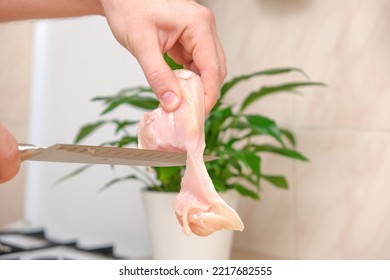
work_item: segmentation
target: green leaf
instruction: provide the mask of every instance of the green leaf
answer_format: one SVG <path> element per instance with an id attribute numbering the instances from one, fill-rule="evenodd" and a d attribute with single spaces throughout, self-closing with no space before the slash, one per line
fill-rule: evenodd
<path id="1" fill-rule="evenodd" d="M 294 134 L 289 130 L 285 129 L 280 129 L 280 133 L 281 132 L 283 136 L 287 138 L 291 144 L 291 145 L 295 147 L 296 146 L 296 142 Z"/>
<path id="2" fill-rule="evenodd" d="M 134 175 L 130 175 L 123 177 L 115 178 L 111 180 L 101 187 L 99 191 L 102 191 L 107 188 L 111 186 L 120 182 L 126 181 L 129 180 L 140 180 L 140 178 L 138 176 Z"/>
<path id="3" fill-rule="evenodd" d="M 284 146 L 284 142 L 282 138 L 282 135 L 278 127 L 274 121 L 266 117 L 258 115 L 244 115 L 248 123 L 251 127 L 254 134 L 264 134 L 272 136 L 280 143 Z"/>
<path id="4" fill-rule="evenodd" d="M 129 105 L 135 107 L 139 109 L 150 110 L 152 110 L 158 107 L 159 103 L 159 101 L 155 98 L 151 97 L 147 97 L 135 95 L 133 96 L 126 96 L 117 98 L 113 101 L 109 103 L 109 105 L 105 108 L 101 114 L 102 115 L 104 115 L 112 111 L 121 105 Z"/>
<path id="5" fill-rule="evenodd" d="M 172 70 L 183 69 L 183 65 L 178 64 L 171 58 L 169 56 L 166 52 L 164 55 L 164 58 L 166 62 L 171 69 Z"/>
<path id="6" fill-rule="evenodd" d="M 284 189 L 288 189 L 288 183 L 284 176 L 278 176 L 264 175 L 263 173 L 262 178 L 263 178 L 270 183 L 275 186 Z"/>
<path id="7" fill-rule="evenodd" d="M 157 179 L 161 182 L 161 186 L 159 186 L 160 189 L 164 191 L 173 192 L 179 192 L 182 175 L 183 167 L 177 166 L 173 167 L 155 167 L 154 170 L 156 171 L 157 175 Z"/>
<path id="8" fill-rule="evenodd" d="M 75 139 L 74 142 L 75 143 L 77 144 L 97 129 L 107 122 L 108 121 L 103 121 L 99 121 L 92 123 L 87 124 L 82 127 L 77 134 Z"/>
<path id="9" fill-rule="evenodd" d="M 237 170 L 237 173 L 238 177 L 243 176 L 243 169 L 241 165 L 240 164 L 239 160 L 235 157 L 229 156 L 231 157 L 226 160 L 225 168 L 226 168 L 230 165 L 231 168 Z"/>
<path id="10" fill-rule="evenodd" d="M 172 178 L 172 176 L 176 176 L 181 174 L 181 168 L 177 166 L 172 166 L 174 167 L 159 167 L 157 170 L 157 175 L 160 180 L 165 181 L 170 181 Z"/>
<path id="11" fill-rule="evenodd" d="M 155 95 L 150 87 L 140 86 L 136 86 L 138 87 L 125 88 L 120 90 L 120 91 L 115 94 L 106 96 L 98 96 L 91 99 L 91 101 L 95 102 L 96 101 L 100 101 L 106 104 L 110 103 L 121 97 L 137 95 L 142 94 L 148 94 L 152 93 L 152 97 L 153 96 Z"/>
<path id="12" fill-rule="evenodd" d="M 113 121 L 116 125 L 117 126 L 115 132 L 116 133 L 120 132 L 121 131 L 125 128 L 129 126 L 132 126 L 139 123 L 139 121 L 126 121 L 128 120 L 121 121 L 117 120 L 113 120 Z"/>
<path id="13" fill-rule="evenodd" d="M 116 125 L 116 128 L 115 133 L 117 133 L 121 131 L 125 128 L 139 123 L 139 121 L 135 121 L 119 120 L 113 119 L 115 120 L 104 120 L 98 121 L 94 123 L 90 123 L 83 126 L 77 134 L 75 138 L 74 143 L 78 143 L 82 141 L 85 138 L 90 135 L 94 132 L 104 124 L 108 124 L 111 123 Z"/>
<path id="14" fill-rule="evenodd" d="M 265 86 L 260 88 L 260 89 L 249 94 L 245 100 L 243 102 L 240 109 L 241 113 L 243 111 L 249 106 L 255 102 L 259 99 L 263 97 L 271 94 L 275 94 L 285 92 L 298 93 L 297 89 L 302 87 L 311 86 L 324 86 L 325 84 L 318 82 L 289 82 L 291 83 L 280 84 L 282 85 L 270 86 Z"/>
<path id="15" fill-rule="evenodd" d="M 221 128 L 224 123 L 233 115 L 232 108 L 230 107 L 226 107 L 228 108 L 225 108 L 213 111 L 206 120 L 205 123 L 205 136 L 207 151 L 212 151 L 219 147 L 220 145 L 219 140 L 221 132 Z"/>
<path id="16" fill-rule="evenodd" d="M 75 176 L 80 174 L 89 168 L 93 166 L 94 165 L 85 165 L 81 167 L 76 169 L 70 173 L 66 175 L 61 177 L 55 181 L 54 185 L 58 184 L 71 178 Z"/>
<path id="17" fill-rule="evenodd" d="M 255 177 L 254 174 L 247 170 L 242 170 L 246 172 L 241 172 L 237 174 L 233 173 L 232 172 L 232 177 L 233 177 L 235 182 L 239 182 L 244 181 L 248 183 L 252 186 L 259 191 L 260 191 L 260 181 L 256 180 L 258 179 L 253 177 Z"/>
<path id="18" fill-rule="evenodd" d="M 233 114 L 232 110 L 232 106 L 230 106 L 223 108 L 219 108 L 216 110 L 212 110 L 209 115 L 208 118 L 208 119 L 213 120 L 217 119 L 219 120 L 223 120 L 232 116 Z M 207 120 L 206 121 L 207 123 Z"/>
<path id="19" fill-rule="evenodd" d="M 127 136 L 124 136 L 118 140 L 116 140 L 104 142 L 100 145 L 105 146 L 113 146 L 122 147 L 126 146 L 130 144 L 137 144 L 138 142 L 138 137 L 136 136 L 131 136 L 125 135 Z"/>
<path id="20" fill-rule="evenodd" d="M 250 197 L 251 198 L 258 200 L 260 199 L 260 197 L 258 193 L 253 191 L 238 184 L 233 184 L 233 186 L 241 195 Z"/>
<path id="21" fill-rule="evenodd" d="M 240 154 L 239 158 L 242 159 L 242 160 L 246 166 L 250 168 L 251 170 L 255 175 L 257 179 L 257 183 L 259 184 L 260 174 L 260 166 L 261 160 L 259 156 L 253 153 L 247 152 L 243 153 L 240 153 Z"/>
<path id="22" fill-rule="evenodd" d="M 261 160 L 259 156 L 252 152 L 240 150 L 239 151 L 233 150 L 227 150 L 224 152 L 230 156 L 232 160 L 237 159 L 241 161 L 244 165 L 250 169 L 252 173 L 256 176 L 256 180 L 258 186 L 259 185 L 260 179 L 260 168 Z"/>
<path id="23" fill-rule="evenodd" d="M 277 154 L 295 159 L 304 161 L 308 161 L 308 159 L 299 152 L 295 150 L 288 149 L 288 148 L 272 146 L 273 145 L 252 145 L 253 149 L 251 149 L 255 152 L 269 152 Z"/>
<path id="24" fill-rule="evenodd" d="M 231 168 L 227 167 L 232 164 L 234 166 L 236 166 L 230 162 L 232 162 L 231 160 L 227 161 L 227 160 L 222 158 L 217 162 L 212 162 L 214 161 L 208 162 L 206 163 L 206 167 L 211 178 L 214 184 L 215 189 L 218 191 L 224 191 L 228 188 L 227 182 L 233 177 L 233 173 L 231 172 Z M 239 164 L 237 164 L 240 168 L 241 168 Z"/>
<path id="25" fill-rule="evenodd" d="M 213 184 L 216 191 L 219 192 L 226 191 L 226 181 L 221 178 L 212 177 L 211 179 L 212 179 Z"/>
<path id="26" fill-rule="evenodd" d="M 245 137 L 231 137 L 225 144 L 224 142 L 224 146 L 228 149 L 233 149 L 233 145 L 238 142 L 242 140 L 245 140 Z"/>
<path id="27" fill-rule="evenodd" d="M 238 76 L 224 83 L 221 89 L 221 98 L 223 98 L 226 93 L 233 87 L 237 84 L 241 82 L 252 78 L 257 76 L 266 75 L 274 75 L 287 73 L 292 72 L 298 72 L 302 73 L 306 78 L 307 76 L 301 69 L 295 68 L 276 68 L 274 69 L 270 69 L 256 72 L 244 75 Z"/>

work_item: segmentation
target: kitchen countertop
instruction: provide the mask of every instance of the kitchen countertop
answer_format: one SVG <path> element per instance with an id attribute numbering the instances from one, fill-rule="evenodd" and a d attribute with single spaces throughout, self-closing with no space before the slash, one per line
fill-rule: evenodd
<path id="1" fill-rule="evenodd" d="M 252 252 L 244 250 L 237 249 L 233 249 L 231 256 L 231 260 L 281 260 L 281 258 L 274 256 L 269 255 L 256 252 Z"/>

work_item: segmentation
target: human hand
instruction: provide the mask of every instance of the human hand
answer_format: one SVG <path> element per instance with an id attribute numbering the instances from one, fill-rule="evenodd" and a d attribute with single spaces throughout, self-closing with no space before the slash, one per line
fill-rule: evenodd
<path id="1" fill-rule="evenodd" d="M 116 39 L 134 55 L 140 64 L 150 85 L 166 111 L 174 111 L 180 104 L 181 94 L 177 80 L 171 70 L 165 62 L 162 54 L 166 53 L 179 64 L 183 64 L 185 68 L 190 70 L 200 75 L 205 93 L 205 109 L 207 113 L 211 110 L 217 100 L 220 87 L 226 75 L 226 68 L 224 54 L 217 36 L 213 14 L 206 8 L 190 0 L 133 0 L 129 1 L 117 0 L 101 0 L 107 20 Z"/>
<path id="2" fill-rule="evenodd" d="M 0 183 L 3 183 L 13 178 L 17 173 L 20 167 L 20 162 L 18 149 L 18 145 L 15 139 L 5 127 L 0 123 Z"/>

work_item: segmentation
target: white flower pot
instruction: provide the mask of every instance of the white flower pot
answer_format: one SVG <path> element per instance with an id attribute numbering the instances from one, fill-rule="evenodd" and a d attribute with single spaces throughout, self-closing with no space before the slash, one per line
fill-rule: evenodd
<path id="1" fill-rule="evenodd" d="M 194 235 L 186 236 L 182 231 L 181 227 L 176 218 L 174 210 L 172 206 L 172 202 L 177 193 L 161 192 L 143 190 L 143 197 L 146 209 L 146 212 L 152 245 L 153 255 L 153 259 L 203 259 L 207 260 L 216 259 L 222 260 L 230 258 L 234 232 L 225 230 L 216 232 L 206 237 L 201 237 Z M 236 191 L 233 190 L 220 194 L 227 204 L 236 209 L 238 204 L 238 200 L 239 196 Z"/>

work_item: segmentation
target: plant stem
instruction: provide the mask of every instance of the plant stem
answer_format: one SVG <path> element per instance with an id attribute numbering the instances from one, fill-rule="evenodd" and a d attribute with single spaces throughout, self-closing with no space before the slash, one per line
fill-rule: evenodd
<path id="1" fill-rule="evenodd" d="M 138 167 L 132 166 L 131 165 L 131 169 L 132 169 L 137 173 L 142 176 L 145 180 L 146 181 L 142 181 L 147 184 L 151 184 L 153 186 L 158 185 L 158 184 L 154 178 L 153 178 L 146 173 L 147 172 L 141 171 Z"/>

